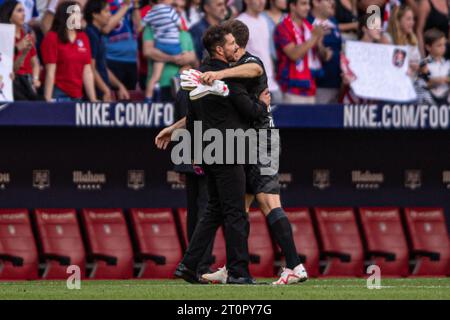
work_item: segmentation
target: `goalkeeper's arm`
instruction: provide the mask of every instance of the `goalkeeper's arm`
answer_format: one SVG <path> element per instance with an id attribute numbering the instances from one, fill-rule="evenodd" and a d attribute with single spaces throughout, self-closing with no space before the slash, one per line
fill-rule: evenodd
<path id="1" fill-rule="evenodd" d="M 216 80 L 220 80 L 228 78 L 254 78 L 262 75 L 264 72 L 263 68 L 259 64 L 255 62 L 250 62 L 252 63 L 247 63 L 231 68 L 224 69 L 219 71 L 214 71 L 204 72 L 201 76 L 201 81 L 211 86 L 215 79 Z"/>

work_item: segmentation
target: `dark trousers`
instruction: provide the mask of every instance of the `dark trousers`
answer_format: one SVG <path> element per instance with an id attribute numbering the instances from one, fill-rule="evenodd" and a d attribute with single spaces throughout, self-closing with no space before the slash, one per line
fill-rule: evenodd
<path id="1" fill-rule="evenodd" d="M 138 81 L 138 74 L 137 63 L 131 63 L 115 61 L 111 60 L 107 60 L 107 66 L 111 71 L 125 87 L 129 90 L 136 90 L 136 86 Z"/>
<path id="2" fill-rule="evenodd" d="M 202 216 L 204 216 L 207 210 L 208 202 L 208 193 L 207 178 L 204 174 L 203 176 L 192 173 L 187 173 L 186 176 L 187 206 L 187 230 L 188 240 L 191 241 L 193 234 L 198 223 Z M 214 262 L 212 254 L 214 243 L 214 241 L 208 245 L 207 249 L 198 266 L 197 272 L 200 274 L 208 273 L 210 271 L 210 267 Z"/>
<path id="3" fill-rule="evenodd" d="M 196 270 L 209 245 L 214 240 L 216 232 L 220 225 L 224 225 L 224 232 L 226 244 L 227 264 L 227 268 L 229 276 L 238 277 L 250 277 L 248 265 L 249 263 L 248 242 L 249 226 L 248 217 L 245 211 L 245 174 L 243 165 L 210 165 L 204 167 L 208 181 L 209 200 L 207 210 L 205 214 L 198 223 L 182 262 L 191 270 Z"/>

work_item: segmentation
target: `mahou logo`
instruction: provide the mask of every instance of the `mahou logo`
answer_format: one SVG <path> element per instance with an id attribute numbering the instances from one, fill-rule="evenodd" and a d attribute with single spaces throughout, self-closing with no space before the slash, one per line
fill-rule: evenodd
<path id="1" fill-rule="evenodd" d="M 352 182 L 358 190 L 359 189 L 379 189 L 381 185 L 384 181 L 384 174 L 382 173 L 373 173 L 368 170 L 365 171 L 355 170 L 351 172 Z"/>
<path id="2" fill-rule="evenodd" d="M 73 171 L 73 182 L 77 187 L 78 190 L 101 190 L 106 183 L 106 174 L 102 173 L 94 173 L 90 171 L 85 172 L 81 171 Z"/>

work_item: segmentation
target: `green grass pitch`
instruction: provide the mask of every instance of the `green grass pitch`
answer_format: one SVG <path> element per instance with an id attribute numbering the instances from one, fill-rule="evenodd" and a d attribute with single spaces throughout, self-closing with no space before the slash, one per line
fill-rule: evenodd
<path id="1" fill-rule="evenodd" d="M 35 281 L 13 282 L 0 282 L 0 299 L 105 299 L 127 299 L 204 300 L 210 299 L 219 300 L 238 300 L 279 299 L 283 300 L 332 299 L 379 299 L 383 300 L 402 299 L 443 299 L 450 300 L 450 278 L 418 278 L 396 279 L 381 279 L 381 289 L 367 289 L 365 278 L 355 279 L 309 279 L 306 283 L 280 287 L 276 287 L 269 285 L 238 286 L 234 285 L 192 285 L 180 280 L 145 280 L 103 281 L 89 280 L 81 281 L 81 290 L 69 290 L 66 285 L 66 281 Z M 274 279 L 266 279 L 258 282 L 270 281 Z"/>

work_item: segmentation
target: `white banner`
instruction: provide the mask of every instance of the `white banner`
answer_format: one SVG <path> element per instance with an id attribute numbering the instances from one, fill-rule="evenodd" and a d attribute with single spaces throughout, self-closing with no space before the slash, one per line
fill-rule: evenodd
<path id="1" fill-rule="evenodd" d="M 351 83 L 351 87 L 356 95 L 361 98 L 396 102 L 409 102 L 415 100 L 417 96 L 411 79 L 407 74 L 409 62 L 409 52 L 407 47 L 403 46 L 399 46 L 367 43 L 355 41 L 347 41 L 346 44 L 345 54 L 349 61 L 349 67 L 357 78 Z"/>
<path id="2" fill-rule="evenodd" d="M 0 24 L 0 91 L 0 101 L 13 101 L 13 90 L 11 76 L 13 72 L 14 55 L 15 37 L 15 25 L 11 24 Z"/>

